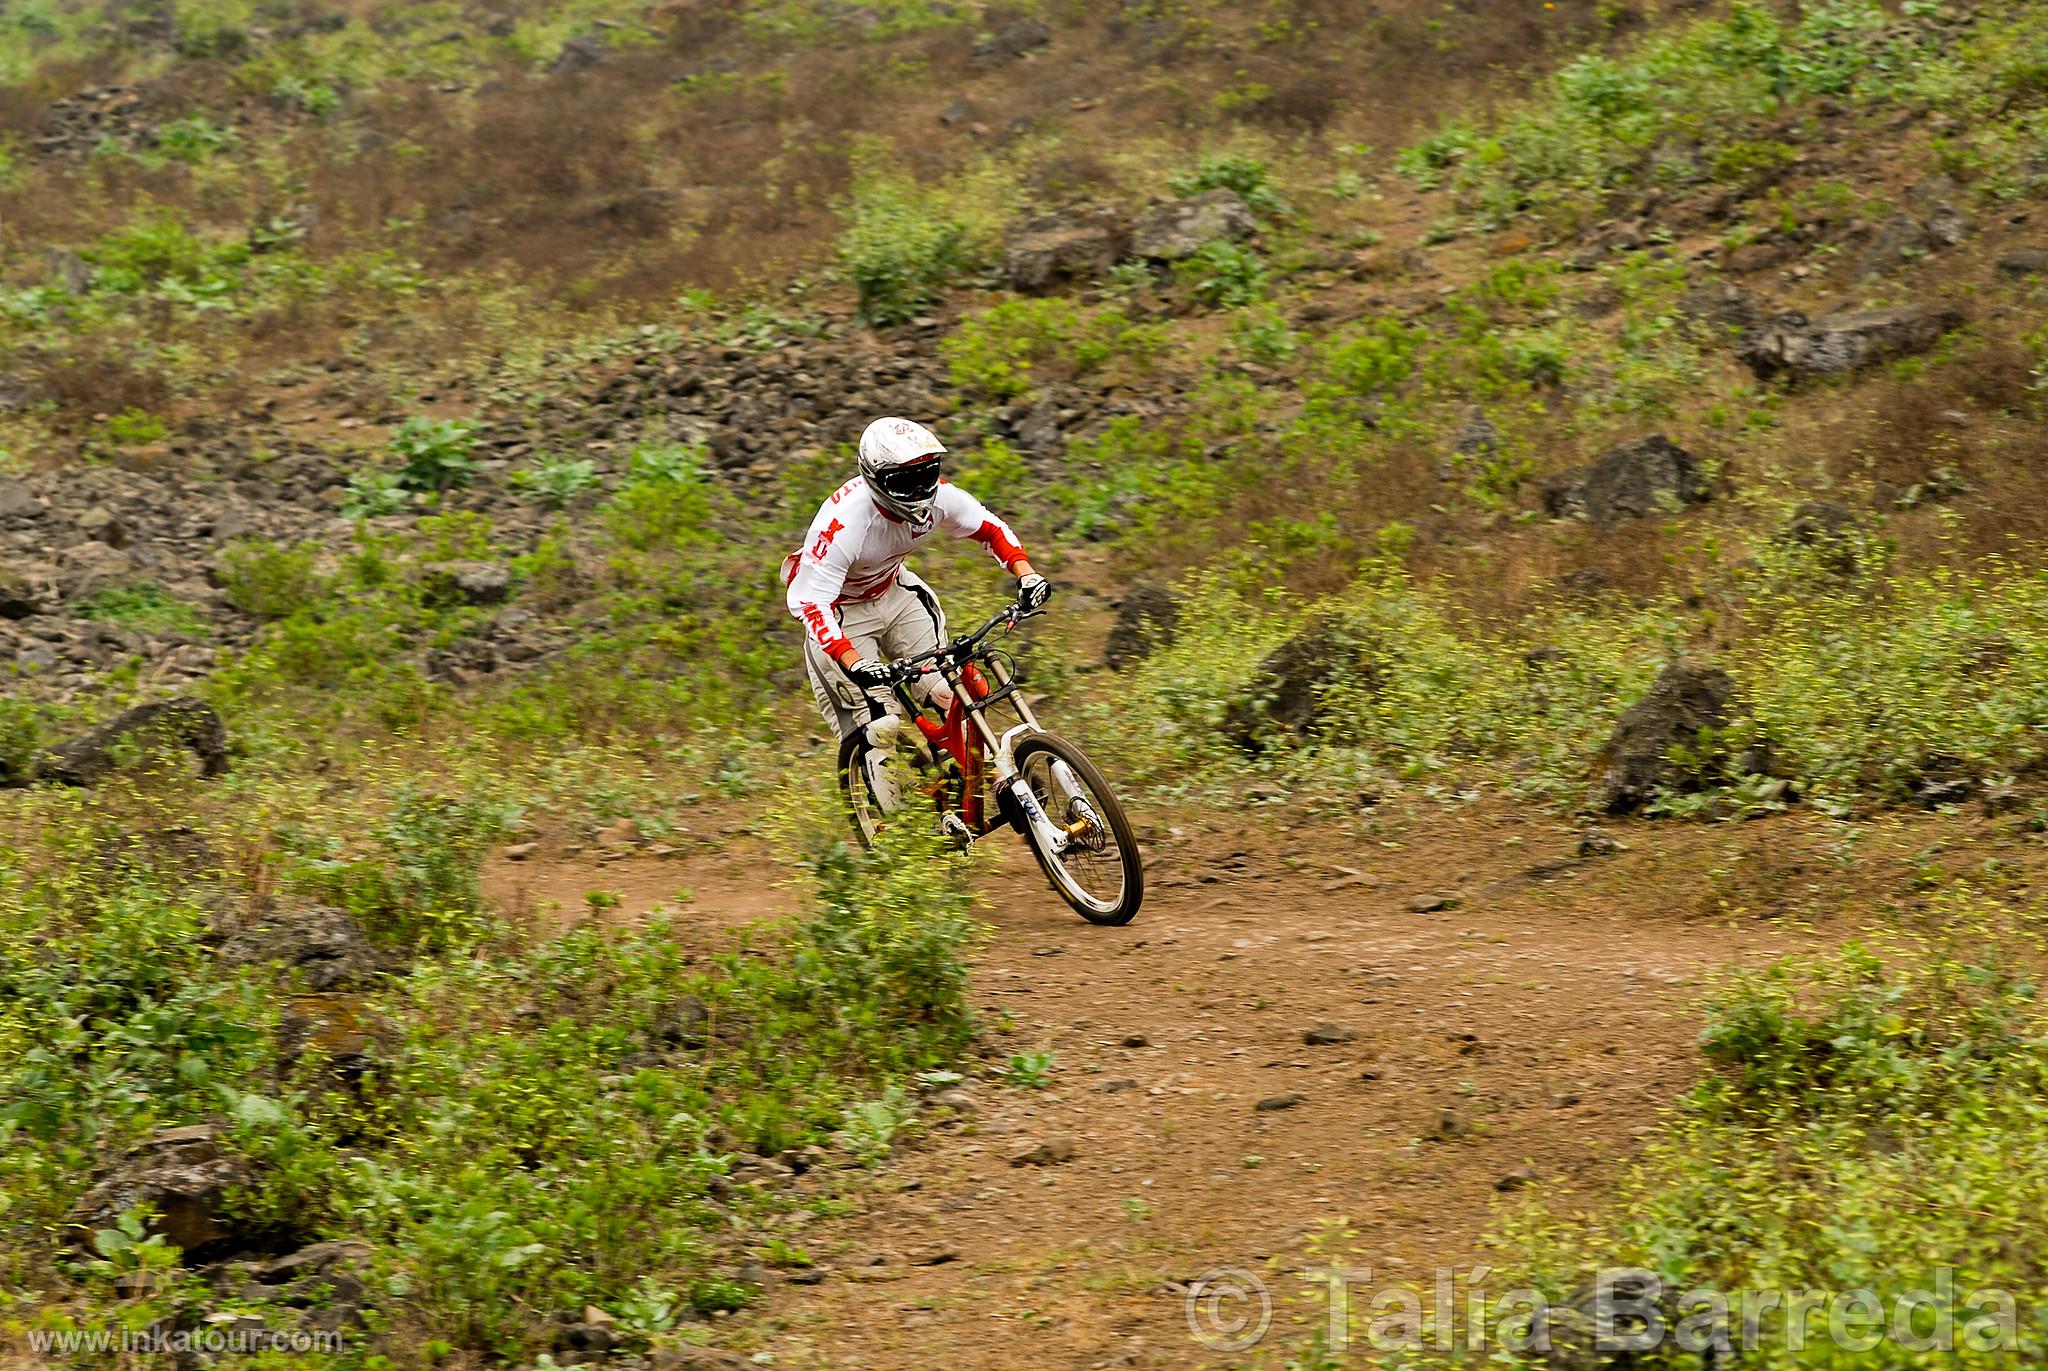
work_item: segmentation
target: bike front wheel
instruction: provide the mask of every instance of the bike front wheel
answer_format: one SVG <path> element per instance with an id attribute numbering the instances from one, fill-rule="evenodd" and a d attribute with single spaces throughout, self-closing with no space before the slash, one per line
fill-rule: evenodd
<path id="1" fill-rule="evenodd" d="M 857 840 L 863 849 L 872 849 L 893 811 L 900 807 L 900 796 L 877 795 L 871 746 L 861 729 L 843 739 L 839 756 L 839 779 L 850 822 Z"/>
<path id="2" fill-rule="evenodd" d="M 1143 869 L 1137 843 L 1124 811 L 1099 770 L 1075 744 L 1055 734 L 1038 731 L 1017 742 L 1014 756 L 1018 773 L 1053 826 L 1066 832 L 1063 840 L 1055 844 L 1032 823 L 1022 823 L 1026 839 L 1056 893 L 1088 921 L 1103 925 L 1126 925 L 1135 917 L 1143 898 Z"/>

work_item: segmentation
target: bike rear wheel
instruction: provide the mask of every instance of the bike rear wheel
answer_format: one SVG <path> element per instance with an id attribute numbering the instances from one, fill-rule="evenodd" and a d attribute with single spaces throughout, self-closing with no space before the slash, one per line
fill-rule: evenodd
<path id="1" fill-rule="evenodd" d="M 1049 846 L 1033 824 L 1022 824 L 1026 839 L 1056 893 L 1089 922 L 1112 926 L 1128 924 L 1135 916 L 1143 899 L 1143 870 L 1136 840 L 1124 811 L 1102 774 L 1077 746 L 1056 734 L 1038 731 L 1017 742 L 1014 755 L 1018 773 L 1053 824 L 1071 835 L 1055 849 Z"/>

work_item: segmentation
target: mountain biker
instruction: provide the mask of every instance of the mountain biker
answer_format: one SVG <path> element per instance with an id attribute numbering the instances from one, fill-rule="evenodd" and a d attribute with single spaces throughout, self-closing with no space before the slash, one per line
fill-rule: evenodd
<path id="1" fill-rule="evenodd" d="M 856 729 L 878 725 L 897 716 L 885 663 L 932 650 L 945 641 L 944 613 L 933 590 L 903 565 L 909 553 L 938 531 L 977 541 L 1018 581 L 1019 598 L 1028 610 L 1043 606 L 1053 586 L 1033 569 L 1011 528 L 973 497 L 942 479 L 943 446 L 924 425 L 886 416 L 869 423 L 858 445 L 859 472 L 824 501 L 809 527 L 804 545 L 784 559 L 782 570 L 789 610 L 806 628 L 805 664 L 818 708 L 839 739 Z M 912 688 L 941 710 L 950 706 L 950 693 L 934 674 Z"/>

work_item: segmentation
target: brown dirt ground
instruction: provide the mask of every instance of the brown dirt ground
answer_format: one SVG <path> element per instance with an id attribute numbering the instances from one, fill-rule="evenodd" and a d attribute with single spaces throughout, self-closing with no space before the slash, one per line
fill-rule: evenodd
<path id="1" fill-rule="evenodd" d="M 856 1212 L 803 1224 L 790 1234 L 825 1271 L 816 1285 L 773 1280 L 764 1306 L 718 1331 L 727 1346 L 769 1353 L 782 1368 L 1014 1368 L 1279 1364 L 1299 1342 L 1309 1238 L 1340 1215 L 1356 1230 L 1350 1261 L 1421 1282 L 1433 1266 L 1473 1264 L 1511 1172 L 1592 1201 L 1699 1071 L 1697 997 L 1720 969 L 1839 939 L 1865 923 L 1912 924 L 1922 917 L 1909 877 L 1932 862 L 1960 872 L 1995 854 L 2023 886 L 2048 856 L 2010 823 L 1971 816 L 1892 816 L 1853 826 L 1798 812 L 1740 825 L 1618 824 L 1622 853 L 1579 859 L 1575 824 L 1500 800 L 1392 820 L 1372 836 L 1264 817 L 1244 829 L 1196 816 L 1157 830 L 1146 907 L 1130 928 L 1092 928 L 1060 905 L 1022 854 L 998 842 L 983 875 L 991 935 L 975 960 L 974 992 L 990 1026 L 986 1078 L 969 1081 L 972 1114 L 934 1127 L 879 1171 L 829 1177 Z M 793 909 L 800 897 L 765 844 L 737 835 L 717 854 L 534 856 L 487 873 L 497 897 L 576 908 L 589 887 L 620 892 L 619 918 L 636 918 L 688 887 L 712 943 L 741 923 Z M 1217 1357 L 1194 1343 L 1184 1318 L 1184 1282 L 1220 1265 L 1263 1272 L 1275 1299 L 1275 1325 L 1259 1352 Z M 1034 1049 L 1057 1059 L 1049 1089 L 1016 1090 L 995 1078 L 1010 1054 Z M 1072 1161 L 1013 1167 L 1009 1153 L 1055 1134 L 1073 1139 Z M 1303 1031 L 1327 1019 L 1356 1029 L 1355 1041 L 1310 1047 Z M 1291 1109 L 1259 1111 L 1256 1102 L 1289 1092 L 1303 1097 Z M 1452 896 L 1452 907 L 1417 913 L 1418 897 Z"/>

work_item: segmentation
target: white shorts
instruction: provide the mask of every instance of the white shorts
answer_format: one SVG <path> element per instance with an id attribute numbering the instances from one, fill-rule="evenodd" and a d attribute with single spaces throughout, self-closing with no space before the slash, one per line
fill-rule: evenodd
<path id="1" fill-rule="evenodd" d="M 930 651 L 945 642 L 945 617 L 937 597 L 924 582 L 905 568 L 887 591 L 872 600 L 841 603 L 837 609 L 845 636 L 865 658 L 885 662 Z M 862 692 L 814 640 L 806 639 L 804 658 L 818 710 L 839 739 L 876 718 L 876 712 L 901 713 L 900 705 L 888 691 Z M 927 699 L 944 689 L 942 679 L 934 674 L 912 690 Z"/>

